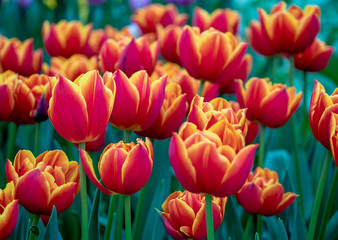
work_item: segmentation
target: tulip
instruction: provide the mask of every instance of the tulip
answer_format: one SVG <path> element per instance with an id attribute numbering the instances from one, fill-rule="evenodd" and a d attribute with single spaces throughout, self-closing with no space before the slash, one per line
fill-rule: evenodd
<path id="1" fill-rule="evenodd" d="M 335 126 L 330 123 L 332 113 L 338 114 L 338 103 L 337 99 L 338 95 L 338 88 L 335 89 L 333 93 L 329 95 L 325 93 L 325 89 L 319 82 L 315 80 L 314 88 L 311 97 L 309 112 L 309 120 L 311 129 L 313 134 L 317 141 L 321 143 L 325 148 L 330 149 L 330 140 L 335 130 Z"/>
<path id="2" fill-rule="evenodd" d="M 145 142 L 141 139 L 137 139 L 137 144 L 133 143 L 124 143 L 121 141 L 115 144 L 111 144 L 106 147 L 100 157 L 100 160 L 98 164 L 98 170 L 103 183 L 103 186 L 96 176 L 93 166 L 92 160 L 87 152 L 81 149 L 79 149 L 81 160 L 85 171 L 87 175 L 96 187 L 101 191 L 106 194 L 112 195 L 117 194 L 131 195 L 139 191 L 147 182 L 151 174 L 153 163 L 153 149 L 150 141 L 147 137 Z"/>
<path id="3" fill-rule="evenodd" d="M 236 195 L 235 195 L 239 204 L 243 207 L 245 211 L 251 214 L 257 214 L 267 216 L 271 216 L 276 215 L 280 213 L 286 209 L 296 198 L 296 194 L 289 192 L 284 194 L 284 188 L 279 182 L 277 173 L 266 168 L 264 169 L 257 167 L 254 173 L 250 173 L 248 178 L 246 182 Z"/>
<path id="4" fill-rule="evenodd" d="M 237 153 L 231 146 L 222 144 L 221 138 L 213 132 L 204 130 L 204 131 L 197 130 L 197 127 L 191 123 L 187 123 L 182 125 L 178 133 L 174 133 L 169 146 L 169 155 L 172 167 L 178 180 L 185 189 L 193 193 L 206 193 L 218 197 L 224 197 L 229 196 L 237 192 L 245 182 L 253 165 L 254 158 L 256 149 L 259 145 L 250 145 L 242 149 Z M 220 122 L 223 127 L 227 122 Z"/>
<path id="5" fill-rule="evenodd" d="M 9 182 L 6 186 L 4 190 L 0 189 L 0 239 L 7 239 L 15 229 L 17 223 L 19 212 L 18 200 L 15 200 L 15 187 L 13 182 Z"/>
<path id="6" fill-rule="evenodd" d="M 72 203 L 79 190 L 79 166 L 77 162 L 73 161 L 69 161 L 65 153 L 61 150 L 47 151 L 35 158 L 29 150 L 22 150 L 17 153 L 14 160 L 14 164 L 9 160 L 7 160 L 6 167 L 6 175 L 8 181 L 14 181 L 15 187 L 15 197 L 19 200 L 19 204 L 23 206 L 27 211 L 34 214 L 50 216 L 54 205 L 59 213 L 67 209 Z"/>
<path id="7" fill-rule="evenodd" d="M 152 125 L 160 113 L 165 94 L 166 77 L 162 77 L 158 80 L 151 82 L 146 71 L 138 71 L 129 78 L 121 71 L 117 70 L 110 78 L 116 83 L 116 88 L 115 100 L 119 103 L 115 105 L 111 115 L 110 122 L 116 127 L 123 130 L 140 131 L 146 130 L 148 128 Z"/>
<path id="8" fill-rule="evenodd" d="M 150 138 L 163 139 L 169 138 L 172 134 L 172 132 L 176 131 L 179 127 L 183 121 L 186 115 L 187 109 L 188 107 L 186 99 L 186 94 L 183 94 L 179 85 L 175 83 L 169 83 L 165 89 L 165 94 L 163 104 L 160 112 L 157 118 L 153 124 L 149 128 L 144 131 L 136 132 L 138 135 L 150 137 Z"/>
<path id="9" fill-rule="evenodd" d="M 164 28 L 160 26 L 157 28 L 157 32 L 158 38 L 160 45 L 160 51 L 163 58 L 168 61 L 175 63 L 180 64 L 180 59 L 179 55 L 177 51 L 178 40 L 181 34 L 182 34 L 183 28 L 179 26 L 175 25 L 170 25 L 165 28 Z"/>
<path id="10" fill-rule="evenodd" d="M 141 9 L 138 9 L 132 17 L 132 21 L 136 23 L 140 28 L 144 34 L 149 33 L 156 33 L 156 25 L 159 24 L 165 27 L 172 24 L 180 26 L 184 25 L 188 19 L 188 15 L 184 14 L 179 14 L 179 13 L 175 5 L 169 4 L 165 6 L 158 4 L 152 4 L 148 6 Z"/>
<path id="11" fill-rule="evenodd" d="M 111 81 L 110 86 L 111 90 L 104 86 L 103 80 L 97 71 L 94 70 L 82 75 L 73 82 L 61 76 L 58 77 L 59 81 L 55 84 L 49 104 L 50 106 L 48 112 L 49 117 L 56 131 L 65 139 L 73 143 L 81 143 L 95 140 L 105 131 L 110 117 L 114 102 L 115 96 L 115 83 Z"/>
<path id="12" fill-rule="evenodd" d="M 330 147 L 333 158 L 338 168 L 338 114 L 332 113 L 331 112 L 330 127 Z"/>
<path id="13" fill-rule="evenodd" d="M 134 37 L 133 36 L 129 31 L 127 27 L 125 27 L 120 30 L 117 29 L 109 25 L 106 25 L 104 29 L 105 33 L 107 37 L 107 39 L 112 39 L 116 41 L 118 41 L 126 37 L 130 38 Z"/>
<path id="14" fill-rule="evenodd" d="M 288 121 L 299 105 L 302 98 L 302 91 L 296 95 L 296 89 L 292 87 L 287 88 L 286 85 L 280 84 L 272 84 L 268 78 L 250 78 L 245 85 L 245 90 L 243 87 L 243 82 L 239 80 L 236 86 L 236 95 L 238 102 L 242 108 L 247 108 L 247 118 L 251 121 L 258 122 L 267 127 L 274 128 L 278 128 L 284 125 Z"/>
<path id="15" fill-rule="evenodd" d="M 3 72 L 7 70 L 10 70 L 21 75 L 28 77 L 33 74 L 41 72 L 41 67 L 43 59 L 43 53 L 41 49 L 34 51 L 33 39 L 29 39 L 23 42 L 22 42 L 15 38 L 13 39 L 8 39 L 4 37 L 0 36 L 0 72 Z"/>
<path id="16" fill-rule="evenodd" d="M 75 54 L 79 54 L 83 53 L 92 29 L 92 24 L 84 25 L 78 21 L 72 21 L 68 22 L 64 20 L 62 20 L 56 24 L 53 23 L 51 24 L 47 21 L 44 22 L 42 28 L 42 36 L 45 47 L 48 53 L 52 57 L 60 56 L 68 58 Z"/>
<path id="17" fill-rule="evenodd" d="M 84 48 L 83 54 L 87 56 L 89 58 L 93 56 L 97 56 L 101 47 L 103 44 L 107 39 L 107 34 L 104 30 L 100 29 L 96 30 L 93 30 L 90 34 L 87 42 L 85 47 Z"/>
<path id="18" fill-rule="evenodd" d="M 205 209 L 205 203 L 204 194 L 196 194 L 185 191 L 183 193 L 180 191 L 176 191 L 168 196 L 168 197 L 162 205 L 163 212 L 160 212 L 162 221 L 169 235 L 175 239 L 205 239 L 207 235 Z M 227 202 L 227 198 L 222 198 L 212 197 L 213 226 L 215 231 L 220 225 L 223 219 L 225 207 Z"/>
<path id="19" fill-rule="evenodd" d="M 178 51 L 180 56 L 180 60 L 183 66 L 192 77 L 202 80 L 209 81 L 215 83 L 219 83 L 228 81 L 228 77 L 234 74 L 243 60 L 247 45 L 246 43 L 239 43 L 234 35 L 230 32 L 224 33 L 218 31 L 214 29 L 210 29 L 199 34 L 199 29 L 186 26 L 179 40 Z"/>
<path id="20" fill-rule="evenodd" d="M 236 35 L 238 30 L 239 20 L 239 13 L 230 9 L 217 9 L 210 14 L 205 10 L 201 8 L 197 7 L 194 9 L 194 13 L 192 21 L 192 25 L 198 27 L 200 30 L 202 32 L 212 27 L 213 28 L 222 32 L 230 32 Z"/>
<path id="21" fill-rule="evenodd" d="M 303 52 L 294 55 L 294 62 L 295 68 L 299 69 L 300 70 L 312 72 L 318 72 L 323 70 L 328 64 L 330 58 L 334 50 L 334 48 L 326 45 L 325 42 L 323 42 L 317 39 L 315 39 L 311 45 Z"/>

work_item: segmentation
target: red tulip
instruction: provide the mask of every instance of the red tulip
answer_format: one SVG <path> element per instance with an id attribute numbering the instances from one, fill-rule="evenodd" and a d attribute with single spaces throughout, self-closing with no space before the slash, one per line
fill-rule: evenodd
<path id="1" fill-rule="evenodd" d="M 331 112 L 330 127 L 330 147 L 333 158 L 338 168 L 338 114 L 332 113 Z"/>
<path id="2" fill-rule="evenodd" d="M 182 33 L 183 29 L 182 27 L 175 25 L 170 25 L 164 28 L 160 26 L 157 28 L 157 32 L 158 38 L 160 45 L 160 51 L 163 58 L 168 61 L 175 63 L 180 64 L 180 59 L 179 54 L 177 51 L 177 47 L 179 38 Z"/>
<path id="3" fill-rule="evenodd" d="M 90 34 L 87 42 L 84 48 L 83 53 L 85 55 L 89 58 L 93 56 L 97 56 L 101 47 L 103 44 L 108 38 L 107 39 L 107 34 L 104 30 L 100 29 L 96 30 L 93 30 Z"/>

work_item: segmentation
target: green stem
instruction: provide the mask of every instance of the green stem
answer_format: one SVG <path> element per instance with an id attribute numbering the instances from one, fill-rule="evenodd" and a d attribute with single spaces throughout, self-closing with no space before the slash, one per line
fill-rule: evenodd
<path id="1" fill-rule="evenodd" d="M 126 130 L 125 132 L 124 130 L 123 142 L 125 143 L 129 143 L 131 138 L 131 131 Z"/>
<path id="2" fill-rule="evenodd" d="M 145 196 L 146 190 L 146 185 L 141 189 L 140 194 L 140 196 L 137 204 L 136 213 L 134 220 L 133 229 L 133 239 L 137 240 L 136 239 L 138 238 L 138 234 L 140 223 L 142 210 L 143 208 L 143 204 Z"/>
<path id="3" fill-rule="evenodd" d="M 33 217 L 32 223 L 30 227 L 29 235 L 28 239 L 30 240 L 34 240 L 37 236 L 38 237 L 39 234 L 37 234 L 33 231 L 33 227 L 37 227 L 39 220 L 40 216 L 38 214 L 34 214 Z"/>
<path id="4" fill-rule="evenodd" d="M 260 239 L 261 239 L 262 231 L 262 216 L 257 214 L 256 216 L 257 220 L 256 231 Z"/>
<path id="5" fill-rule="evenodd" d="M 119 195 L 118 198 L 118 203 L 117 220 L 115 236 L 115 239 L 120 240 L 122 239 L 122 235 L 123 219 L 123 195 Z"/>
<path id="6" fill-rule="evenodd" d="M 12 160 L 14 151 L 16 135 L 17 135 L 18 127 L 19 126 L 14 123 L 10 123 L 9 126 L 9 139 L 7 149 L 7 159 L 8 159 Z"/>
<path id="7" fill-rule="evenodd" d="M 272 82 L 274 83 L 278 82 L 277 77 L 277 70 L 279 57 L 275 56 L 274 56 L 272 60 L 273 61 L 272 65 L 273 63 L 272 68 Z"/>
<path id="8" fill-rule="evenodd" d="M 88 240 L 88 214 L 87 195 L 87 190 L 86 175 L 82 165 L 81 159 L 79 162 L 80 164 L 80 188 L 81 206 L 82 226 L 82 230 L 81 239 L 84 240 Z M 79 143 L 79 149 L 81 149 L 85 150 L 85 143 Z"/>
<path id="9" fill-rule="evenodd" d="M 124 199 L 125 217 L 125 224 L 126 240 L 130 240 L 132 239 L 131 222 L 131 210 L 130 195 L 124 195 Z"/>
<path id="10" fill-rule="evenodd" d="M 307 107 L 306 103 L 307 99 L 307 72 L 305 71 L 303 71 L 303 111 L 304 117 L 306 120 L 308 115 L 307 112 Z"/>
<path id="11" fill-rule="evenodd" d="M 264 154 L 265 138 L 265 126 L 261 125 L 260 132 L 260 136 L 259 153 L 259 160 L 258 165 L 259 167 L 263 167 Z"/>
<path id="12" fill-rule="evenodd" d="M 293 61 L 293 56 L 291 53 L 289 56 L 289 65 L 290 63 L 289 70 L 289 87 L 292 87 L 294 83 L 293 82 L 293 68 L 294 68 L 293 64 L 294 66 Z"/>
<path id="13" fill-rule="evenodd" d="M 338 168 L 335 168 L 335 171 L 329 194 L 328 201 L 325 208 L 324 217 L 322 221 L 320 230 L 319 237 L 316 239 L 324 239 L 324 236 L 327 225 L 327 223 L 329 219 L 333 204 L 335 192 L 337 186 L 338 180 Z"/>
<path id="14" fill-rule="evenodd" d="M 40 132 L 40 122 L 37 122 L 35 126 L 35 140 L 34 151 L 34 155 L 36 158 L 39 152 L 39 148 Z"/>
<path id="15" fill-rule="evenodd" d="M 307 240 L 311 240 L 314 239 L 314 235 L 316 227 L 321 201 L 323 194 L 325 184 L 329 168 L 329 166 L 331 155 L 329 150 L 326 155 L 324 164 L 322 170 L 320 179 L 316 194 L 315 201 L 313 206 L 311 218 Z"/>
<path id="16" fill-rule="evenodd" d="M 243 237 L 243 240 L 247 240 L 249 235 L 250 230 L 252 225 L 253 219 L 253 215 L 249 215 L 249 217 L 247 221 Z"/>
<path id="17" fill-rule="evenodd" d="M 214 240 L 214 231 L 213 224 L 212 201 L 212 196 L 208 194 L 205 194 L 205 206 L 206 216 L 207 234 L 207 239 L 210 240 Z"/>
<path id="18" fill-rule="evenodd" d="M 111 196 L 109 208 L 108 213 L 108 220 L 106 228 L 105 233 L 104 239 L 107 240 L 111 239 L 110 238 L 111 231 L 112 229 L 112 225 L 114 218 L 115 207 L 117 199 L 117 195 L 113 195 L 115 196 Z"/>

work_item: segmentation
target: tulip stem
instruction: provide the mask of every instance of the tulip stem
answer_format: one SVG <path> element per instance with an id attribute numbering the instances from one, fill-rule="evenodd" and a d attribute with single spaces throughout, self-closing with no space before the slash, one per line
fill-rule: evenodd
<path id="1" fill-rule="evenodd" d="M 132 238 L 131 221 L 131 210 L 130 195 L 124 195 L 124 199 L 125 217 L 125 224 L 126 240 L 131 240 Z"/>
<path id="2" fill-rule="evenodd" d="M 252 225 L 253 219 L 253 215 L 249 215 L 249 217 L 247 221 L 243 237 L 243 240 L 247 240 L 249 235 L 250 230 Z"/>
<path id="3" fill-rule="evenodd" d="M 259 167 L 263 167 L 264 154 L 265 138 L 265 126 L 263 125 L 261 125 L 260 132 L 260 136 L 259 153 L 259 160 L 258 165 Z"/>
<path id="4" fill-rule="evenodd" d="M 18 125 L 17 125 L 14 123 L 10 123 L 9 126 L 9 137 L 7 155 L 7 159 L 12 159 L 13 157 L 15 142 L 16 137 L 18 129 Z"/>
<path id="5" fill-rule="evenodd" d="M 38 154 L 39 152 L 39 148 L 40 132 L 40 122 L 37 122 L 35 126 L 35 138 L 34 153 L 35 158 Z"/>
<path id="6" fill-rule="evenodd" d="M 134 220 L 133 231 L 133 239 L 137 239 L 138 235 L 139 227 L 141 218 L 142 208 L 144 200 L 146 189 L 146 184 L 141 190 L 140 192 L 140 196 L 137 204 L 136 213 Z"/>
<path id="7" fill-rule="evenodd" d="M 325 184 L 329 168 L 329 165 L 331 157 L 330 151 L 328 151 L 326 155 L 324 164 L 322 170 L 320 179 L 313 207 L 312 212 L 309 228 L 308 237 L 307 235 L 307 240 L 311 240 L 314 239 L 314 235 L 316 227 L 321 201 L 323 194 Z"/>
<path id="8" fill-rule="evenodd" d="M 290 63 L 289 70 L 289 87 L 292 87 L 294 83 L 293 82 L 293 64 L 294 66 L 293 61 L 293 56 L 291 53 L 289 56 L 289 65 Z"/>
<path id="9" fill-rule="evenodd" d="M 303 71 L 303 108 L 304 118 L 307 119 L 307 108 L 306 104 L 307 98 L 307 72 L 305 71 Z"/>
<path id="10" fill-rule="evenodd" d="M 205 194 L 205 206 L 206 216 L 207 234 L 207 239 L 210 240 L 214 240 L 214 232 L 213 221 L 212 204 L 212 196 L 208 194 Z"/>
<path id="11" fill-rule="evenodd" d="M 81 239 L 84 240 L 88 240 L 88 214 L 87 195 L 87 190 L 86 175 L 82 165 L 82 163 L 83 162 L 79 161 L 80 165 L 80 188 L 81 206 L 82 224 Z M 85 143 L 79 143 L 79 149 L 81 149 L 85 150 Z"/>
<path id="12" fill-rule="evenodd" d="M 333 203 L 334 199 L 335 191 L 337 186 L 338 180 L 338 168 L 335 168 L 335 171 L 333 179 L 331 186 L 327 204 L 326 205 L 324 215 L 321 226 L 319 236 L 317 239 L 324 239 L 324 236 L 327 225 L 332 208 Z"/>
<path id="13" fill-rule="evenodd" d="M 125 143 L 129 143 L 131 138 L 131 131 L 127 130 L 125 132 L 124 130 L 123 141 Z"/>
<path id="14" fill-rule="evenodd" d="M 256 227 L 256 231 L 259 237 L 261 238 L 262 230 L 262 216 L 258 214 L 256 214 L 257 222 L 255 223 L 257 223 Z"/>
<path id="15" fill-rule="evenodd" d="M 109 207 L 108 214 L 108 221 L 106 227 L 104 239 L 107 240 L 109 240 L 112 228 L 112 224 L 114 219 L 114 215 L 115 207 L 117 199 L 117 195 L 113 195 L 115 196 L 111 196 Z"/>
<path id="16" fill-rule="evenodd" d="M 118 201 L 117 219 L 116 230 L 115 235 L 115 239 L 120 240 L 122 239 L 122 235 L 123 219 L 123 195 L 119 195 L 118 198 L 119 198 Z"/>
<path id="17" fill-rule="evenodd" d="M 37 228 L 39 227 L 37 226 L 39 221 L 40 216 L 37 214 L 33 214 L 32 224 L 31 224 L 29 232 L 29 238 L 27 239 L 32 240 L 33 240 L 37 237 L 39 236 L 39 232 Z"/>

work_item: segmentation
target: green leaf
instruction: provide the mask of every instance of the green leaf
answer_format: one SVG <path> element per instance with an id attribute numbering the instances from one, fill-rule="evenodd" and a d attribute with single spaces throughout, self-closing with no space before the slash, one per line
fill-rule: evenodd
<path id="1" fill-rule="evenodd" d="M 288 240 L 288 238 L 285 227 L 282 220 L 279 217 L 278 221 L 275 216 L 271 217 L 265 217 L 264 220 L 267 225 L 267 227 L 269 235 L 269 239 L 282 240 Z"/>
<path id="2" fill-rule="evenodd" d="M 89 223 L 89 236 L 88 234 L 89 239 L 95 239 L 99 240 L 100 239 L 99 222 L 99 209 L 100 197 L 101 193 L 98 188 L 96 190 L 92 206 L 90 214 Z"/>
<path id="3" fill-rule="evenodd" d="M 223 222 L 224 222 L 226 227 L 227 237 L 231 237 L 233 239 L 242 239 L 243 235 L 243 228 L 240 219 L 240 215 L 238 211 L 242 208 L 235 202 L 234 196 L 230 196 L 229 198 L 228 196 L 228 201 L 226 206 L 225 209 L 224 218 Z"/>
<path id="4" fill-rule="evenodd" d="M 327 225 L 326 231 L 325 234 L 325 240 L 328 239 L 326 240 L 338 239 L 338 230 L 337 232 L 338 224 L 338 212 L 336 212 L 329 221 Z"/>
<path id="5" fill-rule="evenodd" d="M 255 240 L 260 240 L 258 233 L 256 232 L 255 236 Z"/>
<path id="6" fill-rule="evenodd" d="M 57 211 L 54 205 L 53 208 L 53 210 L 47 226 L 46 229 L 45 233 L 42 239 L 45 240 L 51 240 L 49 239 L 57 240 L 61 240 L 63 239 L 58 229 L 57 212 Z"/>

